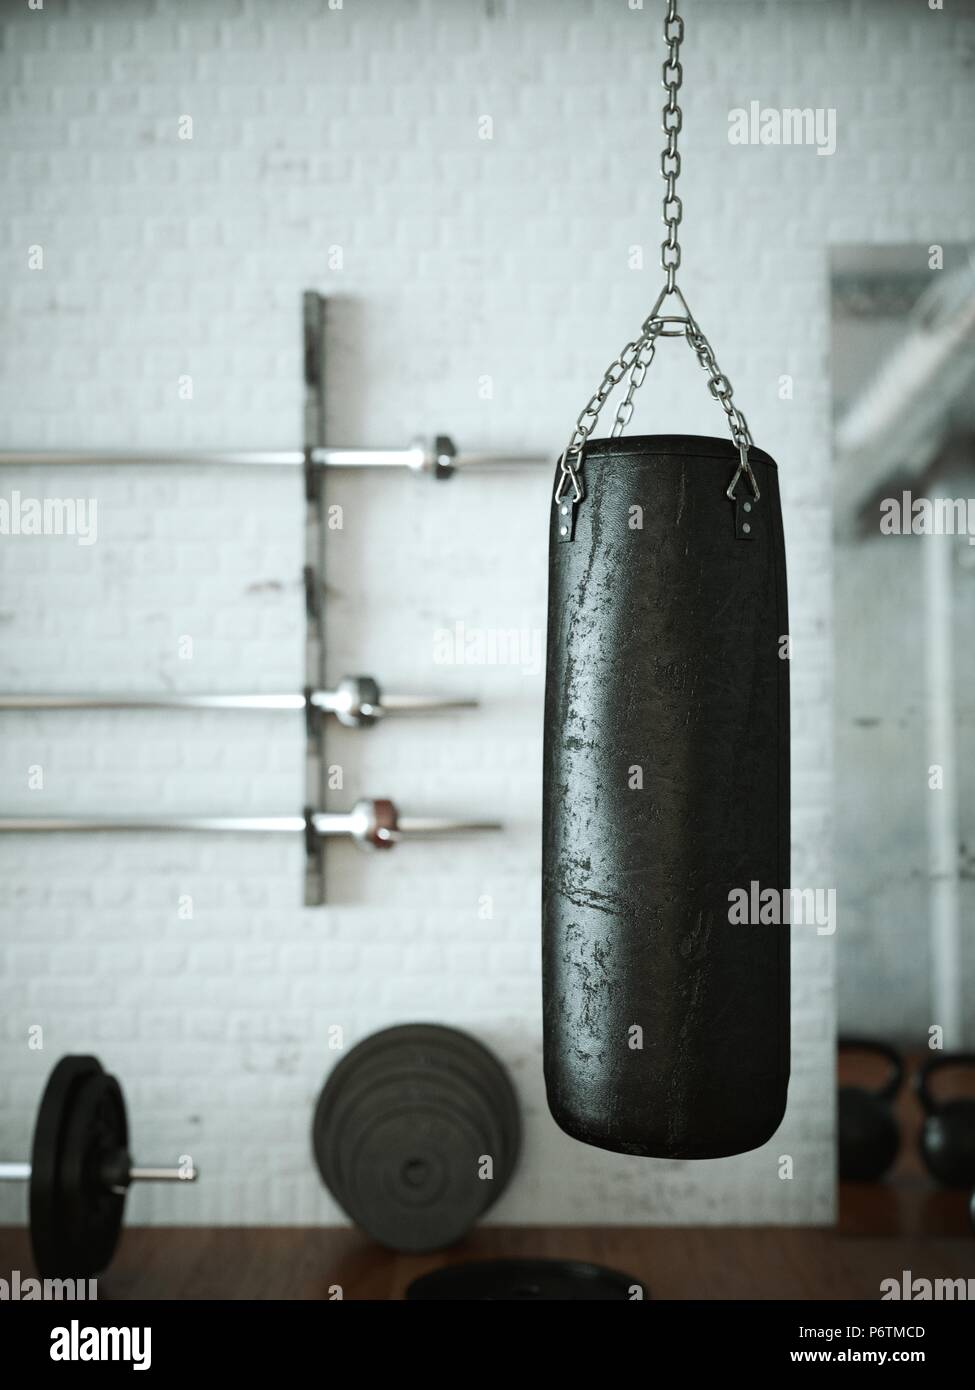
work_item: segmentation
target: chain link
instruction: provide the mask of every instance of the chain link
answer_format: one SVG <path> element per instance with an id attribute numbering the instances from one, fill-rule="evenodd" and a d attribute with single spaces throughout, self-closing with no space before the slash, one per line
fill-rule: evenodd
<path id="1" fill-rule="evenodd" d="M 703 369 L 708 373 L 710 393 L 725 411 L 733 440 L 736 445 L 750 447 L 753 443 L 745 417 L 733 401 L 733 388 L 727 377 L 722 374 L 715 358 L 714 352 L 705 336 L 693 320 L 687 332 L 687 340 Z"/>
<path id="2" fill-rule="evenodd" d="M 581 457 L 586 441 L 597 422 L 603 406 L 628 371 L 632 372 L 639 363 L 641 351 L 650 339 L 646 333 L 626 345 L 606 370 L 599 386 L 578 416 L 570 442 L 561 458 L 562 471 L 554 499 L 557 506 L 562 501 L 567 483 L 570 479 L 573 486 L 573 502 L 582 501 L 583 494 L 577 469 L 581 466 Z M 637 387 L 632 384 L 626 396 L 629 401 Z"/>
<path id="3" fill-rule="evenodd" d="M 679 50 L 684 37 L 684 21 L 677 11 L 678 0 L 668 0 L 663 32 L 669 52 L 662 68 L 662 84 L 667 94 L 662 116 L 662 128 L 668 140 L 661 154 L 660 171 L 665 183 L 663 218 L 667 234 L 661 245 L 660 263 L 665 275 L 664 289 L 642 327 L 640 336 L 626 345 L 606 370 L 600 385 L 577 418 L 570 440 L 560 458 L 561 472 L 553 501 L 559 507 L 571 482 L 573 504 L 580 502 L 584 495 L 581 477 L 585 447 L 607 399 L 629 372 L 627 391 L 616 412 L 611 437 L 619 437 L 632 419 L 635 393 L 641 387 L 655 354 L 658 336 L 685 336 L 709 378 L 709 390 L 725 411 L 733 441 L 739 447 L 740 464 L 727 493 L 732 497 L 742 471 L 746 474 L 756 500 L 760 494 L 747 456 L 752 440 L 745 417 L 733 401 L 733 389 L 727 377 L 720 371 L 710 344 L 692 316 L 675 278 L 682 262 L 679 231 L 684 209 L 675 187 L 682 168 L 678 140 L 684 119 L 677 97 L 684 79 Z M 685 311 L 684 315 L 662 315 L 658 313 L 666 296 L 676 295 Z M 677 323 L 684 325 L 676 330 L 666 326 Z"/>
<path id="4" fill-rule="evenodd" d="M 691 317 L 686 334 L 687 340 L 709 378 L 708 385 L 711 394 L 725 411 L 733 441 L 739 450 L 740 461 L 726 495 L 733 498 L 740 475 L 744 472 L 756 501 L 760 496 L 757 481 L 748 459 L 748 450 L 752 447 L 753 442 L 745 416 L 733 401 L 733 389 L 729 379 L 723 374 L 718 366 L 713 349 L 695 320 Z"/>
<path id="5" fill-rule="evenodd" d="M 614 438 L 620 436 L 631 420 L 634 409 L 634 394 L 642 386 L 647 371 L 653 360 L 656 349 L 657 331 L 649 331 L 640 338 L 637 354 L 630 370 L 628 387 L 624 398 L 619 404 L 611 434 Z"/>

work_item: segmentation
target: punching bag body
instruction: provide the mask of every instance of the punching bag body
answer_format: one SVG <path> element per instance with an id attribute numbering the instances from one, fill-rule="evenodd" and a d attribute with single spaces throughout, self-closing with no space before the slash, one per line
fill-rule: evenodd
<path id="1" fill-rule="evenodd" d="M 550 1109 L 561 1128 L 578 1140 L 617 1152 L 666 1158 L 714 1158 L 753 1149 L 772 1137 L 784 1114 L 789 1070 L 789 659 L 785 558 L 776 464 L 759 448 L 748 455 L 761 501 L 742 490 L 731 502 L 726 491 L 740 454 L 731 439 L 660 435 L 588 440 L 585 445 L 585 492 L 577 506 L 554 508 L 551 522 L 543 800 L 543 995 L 545 1080 Z"/>

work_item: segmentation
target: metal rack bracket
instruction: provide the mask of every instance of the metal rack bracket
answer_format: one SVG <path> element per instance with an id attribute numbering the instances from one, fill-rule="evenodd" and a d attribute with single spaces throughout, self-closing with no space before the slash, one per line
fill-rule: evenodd
<path id="1" fill-rule="evenodd" d="M 304 577 L 306 604 L 305 683 L 309 689 L 326 689 L 326 655 L 325 608 L 322 593 L 325 535 L 323 470 L 313 462 L 313 450 L 325 444 L 326 414 L 326 297 L 310 290 L 303 294 L 303 347 L 305 386 L 304 424 L 304 468 L 306 504 Z M 325 749 L 325 720 L 313 716 L 306 719 L 306 804 L 325 807 L 328 773 Z M 319 906 L 325 903 L 325 838 L 319 835 L 305 834 L 306 862 L 304 901 L 306 906 Z"/>

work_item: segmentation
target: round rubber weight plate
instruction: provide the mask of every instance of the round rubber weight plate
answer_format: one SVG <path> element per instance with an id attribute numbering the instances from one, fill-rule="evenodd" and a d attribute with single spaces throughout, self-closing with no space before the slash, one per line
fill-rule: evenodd
<path id="1" fill-rule="evenodd" d="M 422 1252 L 446 1248 L 462 1238 L 482 1214 L 489 1199 L 491 1184 L 479 1178 L 477 1168 L 481 1137 L 458 1112 L 429 1106 L 410 1108 L 380 1116 L 364 1130 L 351 1157 L 345 1195 L 346 1208 L 356 1224 L 384 1246 L 397 1251 Z"/>
<path id="2" fill-rule="evenodd" d="M 455 1030 L 432 1024 L 407 1024 L 385 1029 L 363 1040 L 336 1064 L 329 1076 L 320 1098 L 316 1120 L 316 1136 L 334 1134 L 342 1125 L 345 1108 L 384 1073 L 412 1070 L 424 1075 L 448 1073 L 478 1090 L 486 1090 L 490 1109 L 499 1115 L 513 1159 L 518 1147 L 519 1129 L 517 1102 L 506 1073 L 494 1057 L 476 1040 Z"/>
<path id="3" fill-rule="evenodd" d="M 103 1073 L 83 1080 L 77 1093 L 68 1119 L 62 1166 L 60 1211 L 64 1274 L 87 1277 L 97 1274 L 107 1267 L 116 1248 L 122 1229 L 125 1194 L 105 1186 L 101 1167 L 107 1155 L 127 1150 L 128 1136 L 124 1102 L 121 1090 L 114 1077 Z"/>
<path id="4" fill-rule="evenodd" d="M 430 1051 L 433 1061 L 449 1058 L 452 1066 L 468 1069 L 477 1079 L 478 1084 L 486 1088 L 493 1099 L 493 1106 L 502 1117 L 505 1128 L 510 1131 L 516 1151 L 520 1128 L 520 1117 L 516 1095 L 506 1069 L 493 1054 L 477 1039 L 459 1030 L 431 1024 L 411 1025 L 413 1044 Z"/>
<path id="5" fill-rule="evenodd" d="M 477 1153 L 492 1155 L 496 1174 L 503 1174 L 506 1168 L 506 1142 L 490 1098 L 461 1074 L 443 1067 L 429 1067 L 425 1070 L 400 1070 L 398 1062 L 394 1071 L 375 1070 L 377 1063 L 368 1063 L 358 1071 L 353 1085 L 347 1086 L 343 1104 L 335 1110 L 335 1121 L 341 1135 L 338 1157 L 340 1182 L 348 1169 L 347 1160 L 354 1151 L 362 1130 L 392 1110 L 421 1110 L 427 1107 L 454 1113 L 463 1118 L 478 1134 Z"/>
<path id="6" fill-rule="evenodd" d="M 313 1124 L 313 1144 L 317 1165 L 329 1190 L 354 1220 L 386 1243 L 403 1238 L 411 1242 L 399 1248 L 429 1249 L 458 1238 L 458 1212 L 469 1225 L 498 1197 L 510 1178 L 521 1142 L 517 1099 L 505 1069 L 485 1047 L 467 1034 L 435 1024 L 405 1024 L 382 1030 L 359 1043 L 335 1065 L 322 1090 Z M 360 1184 L 355 1174 L 364 1154 L 372 1153 L 372 1141 L 362 1147 L 377 1122 L 396 1111 L 398 1144 L 404 1146 L 398 1166 L 387 1165 L 381 1187 L 387 1198 L 375 1216 L 393 1218 L 398 1208 L 418 1207 L 420 1195 L 436 1190 L 436 1172 L 465 1176 L 471 1171 L 470 1152 L 491 1154 L 496 1163 L 493 1182 L 478 1179 L 474 1165 L 474 1188 L 463 1197 L 454 1187 L 440 1226 L 433 1203 L 426 1207 L 427 1236 L 417 1229 L 421 1223 L 414 1213 L 406 1235 L 391 1227 L 383 1237 L 384 1221 L 372 1220 L 361 1204 L 363 1192 L 375 1195 L 374 1175 Z M 460 1152 L 456 1134 L 439 1161 L 431 1151 L 428 1133 L 426 1159 L 408 1147 L 410 1109 L 422 1129 L 424 1112 L 432 1106 L 434 1112 L 456 1121 L 455 1128 L 466 1136 Z M 368 1160 L 374 1170 L 378 1157 Z"/>
<path id="7" fill-rule="evenodd" d="M 517 1097 L 507 1071 L 495 1056 L 475 1038 L 454 1029 L 434 1029 L 441 1036 L 442 1054 L 450 1058 L 450 1068 L 473 1068 L 479 1089 L 485 1088 L 493 1120 L 500 1133 L 492 1137 L 489 1151 L 495 1158 L 495 1180 L 492 1187 L 494 1201 L 505 1188 L 514 1170 L 520 1148 L 521 1126 Z"/>
<path id="8" fill-rule="evenodd" d="M 333 1067 L 320 1096 L 313 1126 L 313 1143 L 316 1160 L 325 1183 L 341 1201 L 341 1179 L 335 1160 L 341 1149 L 341 1132 L 350 1106 L 359 1103 L 362 1090 L 374 1086 L 378 1074 L 409 1067 L 423 1075 L 443 1075 L 445 1068 L 480 1081 L 487 1088 L 504 1135 L 504 1157 L 498 1162 L 497 1187 L 504 1186 L 514 1165 L 520 1142 L 520 1124 L 516 1097 L 505 1070 L 487 1049 L 470 1036 L 436 1024 L 405 1024 L 382 1030 L 361 1041 Z M 360 1072 L 366 1085 L 359 1084 Z"/>
<path id="9" fill-rule="evenodd" d="M 33 1136 L 29 1198 L 30 1234 L 35 1263 L 42 1278 L 62 1274 L 73 1277 L 73 1271 L 66 1270 L 62 1263 L 64 1252 L 61 1236 L 60 1195 L 63 1157 L 67 1124 L 78 1089 L 85 1079 L 102 1074 L 101 1065 L 95 1057 L 68 1055 L 59 1060 L 50 1074 L 39 1107 Z"/>
<path id="10" fill-rule="evenodd" d="M 417 1279 L 407 1289 L 406 1298 L 411 1301 L 631 1301 L 647 1295 L 640 1281 L 617 1271 L 582 1262 L 540 1259 L 536 1260 L 500 1260 L 467 1262 L 443 1267 Z"/>

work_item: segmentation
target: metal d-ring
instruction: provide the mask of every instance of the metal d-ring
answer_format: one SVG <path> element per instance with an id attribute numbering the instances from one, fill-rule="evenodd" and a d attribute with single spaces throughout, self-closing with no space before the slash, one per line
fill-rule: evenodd
<path id="1" fill-rule="evenodd" d="M 661 330 L 658 336 L 686 336 L 688 329 L 694 325 L 694 320 L 686 300 L 676 283 L 671 289 L 665 284 L 643 326 L 643 332 L 649 332 L 652 324 L 661 323 L 683 323 L 684 327 L 682 331 L 672 330 Z M 659 315 L 658 311 L 665 300 L 670 295 L 675 295 L 684 309 L 684 315 Z"/>
<path id="2" fill-rule="evenodd" d="M 740 441 L 739 448 L 740 462 L 731 483 L 725 493 L 730 500 L 735 500 L 735 490 L 739 479 L 744 471 L 752 490 L 754 500 L 759 500 L 761 495 L 757 482 L 748 458 L 748 446 Z"/>
<path id="3" fill-rule="evenodd" d="M 645 333 L 650 334 L 655 338 L 660 336 L 669 337 L 685 337 L 693 322 L 681 316 L 666 316 L 658 315 L 645 321 L 643 328 Z M 684 325 L 679 329 L 668 329 L 657 326 L 670 323 Z"/>
<path id="4" fill-rule="evenodd" d="M 576 505 L 582 501 L 584 495 L 576 469 L 568 461 L 569 450 L 565 449 L 560 457 L 559 462 L 562 470 L 554 498 L 554 502 L 557 507 L 563 500 L 565 483 L 567 478 L 571 478 L 574 492 L 571 505 Z M 583 448 L 577 449 L 576 468 L 581 469 L 583 454 Z"/>

